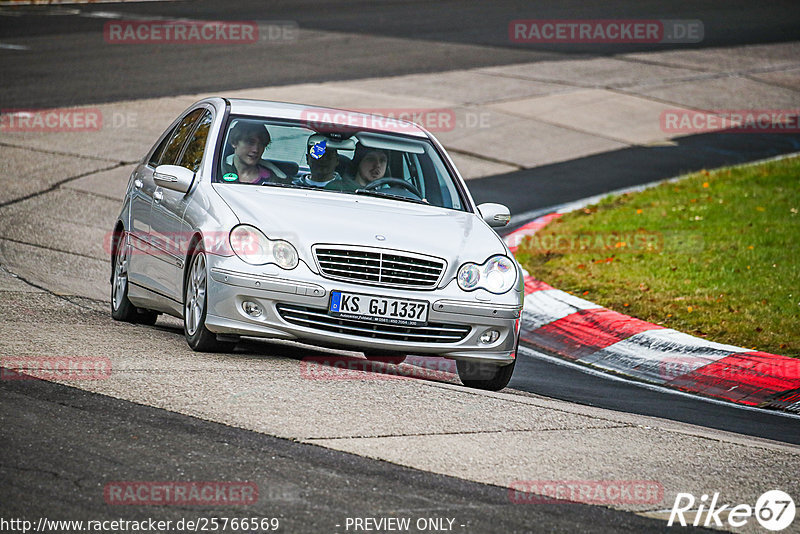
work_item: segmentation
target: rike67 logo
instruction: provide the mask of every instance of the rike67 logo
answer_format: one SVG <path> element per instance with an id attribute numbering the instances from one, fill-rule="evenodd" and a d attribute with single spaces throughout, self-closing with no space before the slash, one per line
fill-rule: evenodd
<path id="1" fill-rule="evenodd" d="M 771 490 L 762 494 L 756 501 L 755 505 L 745 504 L 734 505 L 726 503 L 720 503 L 720 493 L 715 493 L 710 497 L 706 494 L 702 495 L 699 500 L 689 493 L 678 493 L 669 517 L 668 526 L 678 525 L 683 526 L 690 526 L 719 527 L 728 526 L 736 528 L 743 527 L 754 517 L 762 528 L 772 531 L 782 531 L 792 524 L 795 518 L 796 510 L 795 504 L 790 495 L 780 490 Z"/>

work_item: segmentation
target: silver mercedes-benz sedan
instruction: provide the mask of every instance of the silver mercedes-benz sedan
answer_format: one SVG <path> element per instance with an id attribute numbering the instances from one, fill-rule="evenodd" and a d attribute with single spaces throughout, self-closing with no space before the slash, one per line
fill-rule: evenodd
<path id="1" fill-rule="evenodd" d="M 191 106 L 165 131 L 132 173 L 112 238 L 111 315 L 118 320 L 153 324 L 160 312 L 183 318 L 187 343 L 196 351 L 231 351 L 241 336 L 288 339 L 361 351 L 368 357 L 398 363 L 408 354 L 440 356 L 455 360 L 460 380 L 470 387 L 501 390 L 511 378 L 516 358 L 524 290 L 522 271 L 494 229 L 509 223 L 509 210 L 500 204 L 475 205 L 461 177 L 440 143 L 428 132 L 413 123 L 367 114 L 292 104 L 210 97 Z"/>

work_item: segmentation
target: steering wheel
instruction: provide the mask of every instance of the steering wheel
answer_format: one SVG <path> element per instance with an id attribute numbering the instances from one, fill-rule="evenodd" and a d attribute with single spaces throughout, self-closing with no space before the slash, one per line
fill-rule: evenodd
<path id="1" fill-rule="evenodd" d="M 369 190 L 375 189 L 383 185 L 399 185 L 418 197 L 420 199 L 422 199 L 422 195 L 416 187 L 410 183 L 402 179 L 394 178 L 382 178 L 371 182 L 362 189 Z"/>

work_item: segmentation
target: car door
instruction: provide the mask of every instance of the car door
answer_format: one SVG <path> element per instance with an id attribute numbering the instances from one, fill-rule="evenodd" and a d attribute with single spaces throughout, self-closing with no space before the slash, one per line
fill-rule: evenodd
<path id="1" fill-rule="evenodd" d="M 161 249 L 158 266 L 159 282 L 163 284 L 160 289 L 165 295 L 180 303 L 182 298 L 182 267 L 185 260 L 184 252 L 191 237 L 182 230 L 181 221 L 192 192 L 184 193 L 156 185 L 150 218 L 151 226 L 150 233 L 154 246 Z M 175 164 L 197 173 L 200 169 L 213 117 L 210 110 L 202 109 L 202 114 L 197 121 Z"/>
<path id="2" fill-rule="evenodd" d="M 150 242 L 150 220 L 151 208 L 155 186 L 153 175 L 153 170 L 158 164 L 167 146 L 180 125 L 180 123 L 168 131 L 159 142 L 157 147 L 152 150 L 147 162 L 137 166 L 132 175 L 130 219 L 130 241 L 133 251 L 129 260 L 129 281 L 135 285 L 150 286 L 147 268 L 149 264 L 146 257 L 152 253 Z"/>
<path id="3" fill-rule="evenodd" d="M 188 113 L 181 118 L 171 134 L 158 159 L 151 159 L 141 173 L 141 180 L 148 186 L 152 183 L 152 192 L 147 210 L 146 225 L 148 229 L 146 253 L 139 255 L 136 270 L 139 277 L 135 282 L 163 296 L 174 300 L 174 296 L 171 291 L 173 270 L 168 264 L 175 262 L 174 256 L 169 249 L 169 243 L 164 241 L 164 235 L 169 231 L 160 210 L 152 210 L 157 197 L 162 197 L 164 189 L 155 185 L 153 178 L 154 171 L 158 165 L 173 164 L 177 163 L 189 138 L 190 138 L 199 117 L 205 112 L 205 108 L 198 108 Z"/>

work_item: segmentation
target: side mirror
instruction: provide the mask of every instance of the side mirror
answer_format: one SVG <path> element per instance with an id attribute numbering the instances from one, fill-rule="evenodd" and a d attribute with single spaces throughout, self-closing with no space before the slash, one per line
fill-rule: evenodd
<path id="1" fill-rule="evenodd" d="M 506 226 L 510 222 L 511 216 L 510 211 L 505 205 L 494 203 L 484 203 L 477 206 L 478 210 L 484 221 L 492 227 L 495 228 Z"/>
<path id="2" fill-rule="evenodd" d="M 173 165 L 159 165 L 155 170 L 153 177 L 156 185 L 172 190 L 184 193 L 188 192 L 191 186 L 195 176 L 194 172 L 184 167 Z"/>

